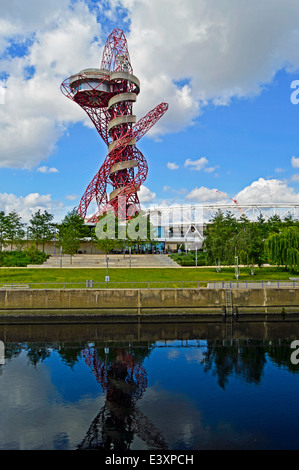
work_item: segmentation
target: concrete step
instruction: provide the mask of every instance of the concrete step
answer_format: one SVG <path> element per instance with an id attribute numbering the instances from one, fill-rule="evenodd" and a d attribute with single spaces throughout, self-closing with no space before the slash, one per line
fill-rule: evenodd
<path id="1" fill-rule="evenodd" d="M 132 267 L 173 267 L 181 267 L 166 255 L 131 255 L 131 263 L 129 255 L 126 255 L 124 259 L 123 255 L 108 255 L 109 263 L 109 267 L 124 267 L 122 268 Z M 65 267 L 106 267 L 106 255 L 76 255 L 72 257 L 65 255 L 62 258 L 62 266 Z M 57 256 L 52 256 L 42 265 L 28 265 L 28 267 L 43 267 L 47 268 L 54 267 L 60 267 L 61 263 L 60 256 L 56 255 Z"/>

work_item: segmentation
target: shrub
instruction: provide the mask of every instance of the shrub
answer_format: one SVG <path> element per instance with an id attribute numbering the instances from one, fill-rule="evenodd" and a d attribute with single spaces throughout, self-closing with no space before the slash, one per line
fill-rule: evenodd
<path id="1" fill-rule="evenodd" d="M 194 251 L 190 251 L 188 252 L 174 253 L 169 255 L 173 260 L 182 266 L 196 266 L 196 252 Z M 207 264 L 207 256 L 205 252 L 199 251 L 197 253 L 197 266 L 206 266 Z"/>
<path id="2" fill-rule="evenodd" d="M 36 249 L 29 248 L 29 250 L 19 251 L 0 252 L 0 266 L 5 267 L 25 267 L 29 264 L 41 264 L 48 259 L 49 255 L 46 254 Z"/>

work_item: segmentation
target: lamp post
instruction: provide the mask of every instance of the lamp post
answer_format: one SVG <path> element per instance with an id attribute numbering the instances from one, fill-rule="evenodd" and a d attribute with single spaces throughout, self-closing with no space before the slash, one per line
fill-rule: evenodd
<path id="1" fill-rule="evenodd" d="M 238 236 L 244 231 L 245 233 L 246 229 L 245 227 L 243 230 L 238 233 L 235 237 L 235 262 L 236 266 L 235 271 L 235 276 L 238 282 L 239 274 L 238 257 L 236 254 L 236 243 Z"/>
<path id="2" fill-rule="evenodd" d="M 107 285 L 107 289 L 108 287 L 109 280 L 108 269 L 108 265 L 109 259 L 107 255 L 106 258 L 106 278 L 105 278 Z"/>
<path id="3" fill-rule="evenodd" d="M 237 280 L 238 283 L 239 273 L 238 260 L 238 256 L 235 256 L 235 262 L 236 266 L 235 271 L 235 276 Z"/>

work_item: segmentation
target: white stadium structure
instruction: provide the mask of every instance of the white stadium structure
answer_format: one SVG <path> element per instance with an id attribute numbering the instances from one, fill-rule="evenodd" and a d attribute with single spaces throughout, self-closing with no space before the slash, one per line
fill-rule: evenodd
<path id="1" fill-rule="evenodd" d="M 175 249 L 178 244 L 184 244 L 186 249 L 190 249 L 201 248 L 204 238 L 202 233 L 219 209 L 225 214 L 228 212 L 235 216 L 237 220 L 243 215 L 254 222 L 261 214 L 265 220 L 277 214 L 281 219 L 290 216 L 295 219 L 299 219 L 299 203 L 281 203 L 245 204 L 227 203 L 225 204 L 178 205 L 164 206 L 153 206 L 145 210 L 157 232 L 157 239 L 160 243 L 160 249 Z"/>

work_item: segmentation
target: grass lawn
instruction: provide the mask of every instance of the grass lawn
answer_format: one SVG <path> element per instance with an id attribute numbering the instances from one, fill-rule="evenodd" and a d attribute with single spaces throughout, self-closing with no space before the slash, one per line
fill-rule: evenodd
<path id="1" fill-rule="evenodd" d="M 110 282 L 149 282 L 200 281 L 204 283 L 212 281 L 235 281 L 235 277 L 234 268 L 222 268 L 221 272 L 217 273 L 215 268 L 177 268 L 173 269 L 169 268 L 157 268 L 153 269 L 149 268 L 140 269 L 128 268 L 111 268 L 109 271 Z M 47 282 L 60 283 L 64 282 L 69 283 L 81 282 L 85 284 L 85 280 L 92 280 L 95 282 L 105 282 L 106 268 L 83 268 L 53 269 L 49 268 L 45 269 L 15 268 L 0 268 L 0 283 L 45 283 Z M 245 281 L 278 280 L 289 280 L 289 277 L 295 277 L 295 275 L 276 267 L 265 267 L 261 268 L 256 268 L 254 276 L 250 275 L 250 268 L 241 268 L 239 282 Z M 123 285 L 123 287 L 131 287 L 128 285 Z M 174 285 L 169 287 L 176 287 L 175 283 Z"/>

